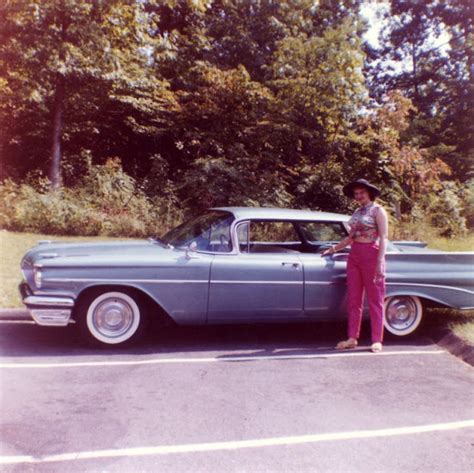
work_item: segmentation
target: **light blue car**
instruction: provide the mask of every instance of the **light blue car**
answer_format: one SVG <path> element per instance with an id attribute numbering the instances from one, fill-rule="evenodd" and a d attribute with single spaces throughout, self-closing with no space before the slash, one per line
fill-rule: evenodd
<path id="1" fill-rule="evenodd" d="M 34 321 L 39 325 L 60 326 L 75 322 L 86 339 L 92 343 L 116 346 L 133 342 L 143 334 L 152 318 L 182 325 L 313 321 L 342 319 L 346 317 L 346 264 L 350 248 L 322 258 L 321 251 L 348 236 L 350 215 L 312 211 L 269 208 L 222 207 L 212 209 L 176 227 L 161 238 L 92 243 L 74 243 L 40 242 L 26 253 L 20 265 L 25 279 L 19 286 L 22 298 Z M 421 322 L 425 307 L 440 306 L 462 309 L 474 309 L 474 252 L 445 252 L 427 248 L 423 242 L 388 242 L 386 258 L 385 328 L 392 334 L 403 336 L 413 333 Z M 368 308 L 365 304 L 364 317 L 368 316 Z"/>

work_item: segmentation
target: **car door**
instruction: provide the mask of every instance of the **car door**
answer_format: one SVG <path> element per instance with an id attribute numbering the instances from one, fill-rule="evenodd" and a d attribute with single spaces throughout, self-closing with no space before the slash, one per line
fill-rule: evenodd
<path id="1" fill-rule="evenodd" d="M 292 248 L 302 243 L 290 222 L 275 222 L 247 221 L 239 224 L 237 230 L 238 250 L 232 254 L 216 254 L 211 265 L 208 314 L 208 321 L 257 321 L 292 320 L 303 316 L 303 302 L 304 292 L 303 269 L 298 250 Z"/>
<path id="2" fill-rule="evenodd" d="M 171 230 L 160 240 L 173 248 L 168 261 L 161 259 L 154 273 L 154 279 L 151 283 L 153 288 L 155 298 L 178 324 L 206 324 L 209 298 L 209 286 L 211 265 L 215 255 L 231 253 L 232 249 L 231 245 L 230 230 L 234 217 L 230 212 L 218 210 L 211 210 L 197 215 Z"/>
<path id="3" fill-rule="evenodd" d="M 149 291 L 173 319 L 179 324 L 205 324 L 207 316 L 208 292 L 211 263 L 215 255 L 196 252 L 189 256 L 183 251 L 173 250 L 174 258 L 168 262 L 161 260 L 154 269 L 152 282 L 142 284 L 145 288 L 149 287 Z"/>
<path id="4" fill-rule="evenodd" d="M 297 222 L 297 228 L 305 242 L 307 251 L 301 253 L 300 258 L 304 267 L 305 288 L 304 295 L 304 312 L 306 316 L 327 319 L 339 317 L 344 313 L 346 304 L 346 270 L 348 254 L 347 248 L 331 256 L 321 257 L 321 251 L 329 245 L 333 245 L 347 237 L 347 232 L 341 222 L 327 221 Z M 313 247 L 314 252 L 310 252 Z"/>

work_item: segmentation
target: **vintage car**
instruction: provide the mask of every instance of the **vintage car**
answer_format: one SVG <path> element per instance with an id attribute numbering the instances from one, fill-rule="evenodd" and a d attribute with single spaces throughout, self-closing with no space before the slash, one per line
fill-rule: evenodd
<path id="1" fill-rule="evenodd" d="M 21 262 L 24 281 L 19 285 L 22 298 L 34 321 L 39 325 L 60 326 L 75 322 L 84 336 L 92 343 L 117 346 L 137 340 L 146 329 L 151 319 L 179 324 L 263 323 L 332 320 L 346 317 L 346 264 L 350 247 L 332 255 L 322 256 L 320 252 L 348 236 L 350 215 L 315 211 L 269 208 L 222 207 L 211 209 L 176 227 L 160 238 L 91 243 L 64 243 L 41 241 L 26 253 Z M 437 306 L 471 310 L 474 306 L 474 252 L 445 252 L 427 248 L 424 242 L 388 241 L 386 256 L 386 280 L 385 325 L 387 332 L 401 336 L 412 334 L 420 324 L 426 307 Z M 364 318 L 368 315 L 368 307 L 365 301 Z"/>

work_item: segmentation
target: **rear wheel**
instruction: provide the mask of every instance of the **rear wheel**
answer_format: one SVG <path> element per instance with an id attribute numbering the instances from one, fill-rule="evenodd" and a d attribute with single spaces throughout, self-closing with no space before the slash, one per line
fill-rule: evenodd
<path id="1" fill-rule="evenodd" d="M 138 297 L 123 291 L 105 291 L 92 293 L 84 298 L 79 304 L 78 323 L 82 334 L 86 341 L 95 345 L 108 345 L 119 346 L 133 343 L 137 341 L 143 333 L 147 319 L 144 308 L 144 304 L 139 301 Z"/>
<path id="2" fill-rule="evenodd" d="M 385 299 L 385 318 L 384 325 L 388 332 L 398 336 L 403 336 L 411 334 L 417 329 L 421 322 L 423 315 L 423 307 L 420 300 L 417 296 L 393 296 Z"/>

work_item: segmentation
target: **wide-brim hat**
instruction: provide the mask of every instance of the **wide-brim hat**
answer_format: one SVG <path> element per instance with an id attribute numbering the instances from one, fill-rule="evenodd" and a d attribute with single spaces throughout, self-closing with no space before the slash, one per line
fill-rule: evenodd
<path id="1" fill-rule="evenodd" d="M 347 197 L 353 198 L 354 188 L 360 186 L 365 186 L 373 197 L 375 197 L 381 194 L 381 190 L 374 185 L 370 183 L 365 179 L 357 179 L 347 184 L 343 187 L 343 191 L 344 195 L 349 196 Z"/>

